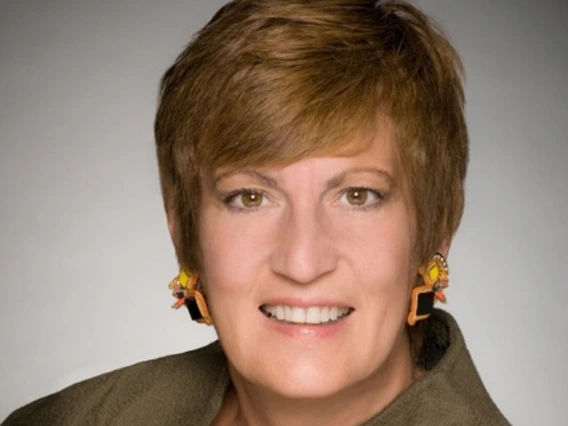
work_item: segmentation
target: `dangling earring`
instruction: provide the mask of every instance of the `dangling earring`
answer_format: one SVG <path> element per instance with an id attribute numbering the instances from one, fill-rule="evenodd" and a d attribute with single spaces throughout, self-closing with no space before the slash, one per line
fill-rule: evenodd
<path id="1" fill-rule="evenodd" d="M 189 273 L 183 270 L 181 270 L 178 276 L 173 279 L 169 285 L 169 289 L 172 290 L 172 295 L 178 299 L 172 306 L 173 309 L 178 309 L 184 305 L 188 308 L 192 320 L 209 325 L 212 325 L 212 319 L 210 314 L 204 297 L 201 291 L 197 288 L 199 282 L 197 273 Z"/>
<path id="2" fill-rule="evenodd" d="M 446 260 L 442 254 L 437 253 L 424 265 L 420 266 L 418 272 L 422 276 L 423 284 L 414 288 L 411 295 L 411 303 L 410 310 L 407 321 L 410 326 L 414 326 L 418 321 L 428 318 L 433 311 L 434 303 L 438 301 L 444 303 L 448 302 L 443 292 L 448 287 L 449 281 L 449 270 Z"/>

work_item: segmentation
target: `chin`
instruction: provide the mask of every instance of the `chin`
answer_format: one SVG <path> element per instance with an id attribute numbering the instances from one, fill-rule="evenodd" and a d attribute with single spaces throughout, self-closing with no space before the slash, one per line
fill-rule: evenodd
<path id="1" fill-rule="evenodd" d="M 312 360 L 302 360 L 298 360 L 280 368 L 273 368 L 270 375 L 263 380 L 264 386 L 273 392 L 283 397 L 291 399 L 317 399 L 326 398 L 338 393 L 352 385 L 357 374 L 344 369 L 338 368 L 339 364 L 345 367 L 349 365 L 349 361 L 345 360 L 341 361 L 337 359 L 328 360 L 324 361 L 316 359 Z"/>

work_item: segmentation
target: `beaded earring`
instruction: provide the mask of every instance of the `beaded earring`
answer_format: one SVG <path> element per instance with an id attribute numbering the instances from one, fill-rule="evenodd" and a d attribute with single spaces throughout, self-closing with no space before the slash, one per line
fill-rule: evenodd
<path id="1" fill-rule="evenodd" d="M 437 253 L 424 265 L 420 266 L 418 271 L 422 278 L 423 283 L 413 289 L 411 296 L 411 304 L 407 322 L 410 326 L 414 326 L 418 321 L 428 318 L 433 311 L 434 304 L 438 301 L 444 303 L 448 303 L 444 291 L 449 286 L 449 270 L 446 260 L 442 254 Z"/>
<path id="2" fill-rule="evenodd" d="M 188 310 L 192 320 L 209 325 L 213 323 L 208 307 L 202 292 L 198 288 L 199 278 L 197 273 L 191 273 L 181 270 L 179 274 L 169 283 L 169 289 L 172 290 L 172 294 L 177 300 L 172 306 L 173 309 L 178 309 L 185 305 Z"/>

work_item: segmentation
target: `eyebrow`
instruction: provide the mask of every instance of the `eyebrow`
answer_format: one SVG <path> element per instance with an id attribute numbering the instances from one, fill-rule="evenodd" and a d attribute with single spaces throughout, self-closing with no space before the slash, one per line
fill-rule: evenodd
<path id="1" fill-rule="evenodd" d="M 336 188 L 342 185 L 350 174 L 369 173 L 374 174 L 387 181 L 390 186 L 394 186 L 396 182 L 393 176 L 385 170 L 371 167 L 366 167 L 364 168 L 351 168 L 328 180 L 325 185 L 327 190 Z M 272 188 L 278 188 L 279 184 L 277 180 L 255 170 L 249 169 L 239 170 L 231 170 L 217 174 L 213 179 L 213 186 L 216 187 L 219 181 L 220 181 L 235 175 L 246 175 L 255 179 Z"/>
<path id="2" fill-rule="evenodd" d="M 280 185 L 278 183 L 275 179 L 251 169 L 240 170 L 231 170 L 224 172 L 218 174 L 214 176 L 213 182 L 213 186 L 216 187 L 219 181 L 220 181 L 235 175 L 246 175 L 258 180 L 269 187 L 276 188 Z"/>
<path id="3" fill-rule="evenodd" d="M 396 183 L 394 177 L 390 173 L 385 170 L 377 168 L 371 167 L 366 167 L 362 168 L 353 168 L 349 169 L 330 179 L 326 183 L 326 190 L 334 189 L 342 185 L 348 177 L 349 175 L 363 173 L 369 173 L 374 174 L 386 180 L 389 186 L 394 187 Z"/>

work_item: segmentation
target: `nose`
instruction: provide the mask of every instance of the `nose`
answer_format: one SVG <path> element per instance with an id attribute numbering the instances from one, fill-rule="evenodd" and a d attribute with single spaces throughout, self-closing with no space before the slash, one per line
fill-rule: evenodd
<path id="1" fill-rule="evenodd" d="M 325 215 L 316 209 L 304 209 L 289 212 L 287 220 L 283 220 L 280 227 L 278 243 L 271 259 L 272 271 L 297 283 L 306 284 L 313 282 L 336 269 L 338 258 L 332 239 L 327 229 Z"/>

